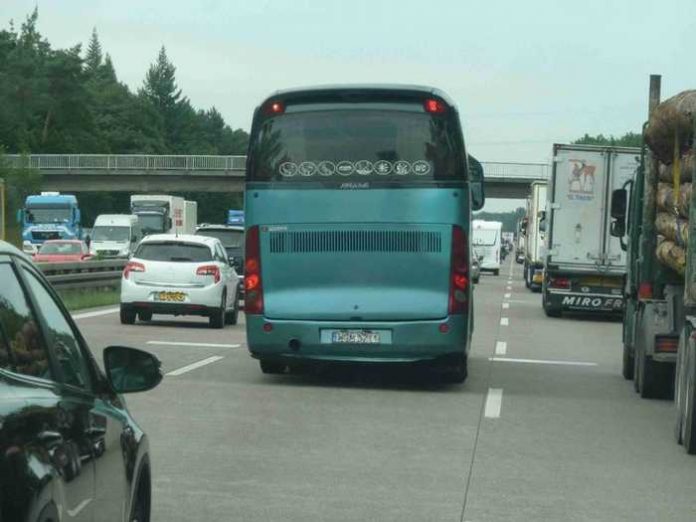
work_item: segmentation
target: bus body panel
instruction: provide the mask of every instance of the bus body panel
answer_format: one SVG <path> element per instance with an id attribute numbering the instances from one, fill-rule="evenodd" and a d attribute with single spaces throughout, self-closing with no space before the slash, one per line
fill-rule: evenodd
<path id="1" fill-rule="evenodd" d="M 260 225 L 262 266 L 265 314 L 270 319 L 344 320 L 418 320 L 447 318 L 452 224 L 465 222 L 462 215 L 468 206 L 455 203 L 464 196 L 464 190 L 420 189 L 378 189 L 366 191 L 318 190 L 275 190 L 251 190 L 247 207 L 259 208 L 248 225 Z M 331 200 L 333 210 L 329 213 L 323 204 Z M 443 204 L 433 209 L 433 203 L 443 199 Z"/>
<path id="2" fill-rule="evenodd" d="M 301 361 L 408 362 L 446 358 L 459 365 L 469 349 L 473 327 L 473 294 L 466 270 L 471 264 L 471 193 L 467 178 L 467 158 L 456 108 L 441 92 L 429 88 L 381 86 L 342 86 L 279 92 L 265 100 L 255 112 L 248 153 L 245 199 L 245 226 L 258 254 L 259 286 L 262 292 L 263 311 L 246 316 L 247 339 L 251 355 L 263 361 Z M 457 259 L 463 259 L 454 272 L 452 238 L 458 238 Z M 255 297 L 247 284 L 247 306 Z"/>

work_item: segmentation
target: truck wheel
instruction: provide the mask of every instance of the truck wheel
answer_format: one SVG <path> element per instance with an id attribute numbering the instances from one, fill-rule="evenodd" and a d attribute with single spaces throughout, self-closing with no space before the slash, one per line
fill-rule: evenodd
<path id="1" fill-rule="evenodd" d="M 152 315 L 153 315 L 151 311 L 141 311 L 139 312 L 138 313 L 138 317 L 140 321 L 148 322 L 152 319 Z"/>
<path id="2" fill-rule="evenodd" d="M 493 275 L 498 276 L 500 271 L 499 269 L 495 269 L 494 271 L 493 269 Z"/>
<path id="3" fill-rule="evenodd" d="M 681 425 L 682 441 L 685 451 L 689 454 L 696 454 L 696 356 L 690 348 L 686 355 L 686 360 L 684 369 L 683 382 L 684 387 L 683 392 L 683 408 L 681 416 Z"/>
<path id="4" fill-rule="evenodd" d="M 525 264 L 523 271 L 524 273 L 525 287 L 529 289 L 531 286 L 531 279 L 529 275 L 529 267 Z"/>
<path id="5" fill-rule="evenodd" d="M 623 358 L 622 373 L 623 377 L 627 380 L 632 380 L 634 377 L 634 366 L 635 364 L 634 359 L 635 357 L 633 352 L 629 346 L 624 343 L 623 346 Z"/>
<path id="6" fill-rule="evenodd" d="M 120 320 L 121 324 L 125 324 L 130 325 L 134 324 L 136 319 L 136 314 L 135 310 L 134 310 L 121 306 L 120 311 Z"/>
<path id="7" fill-rule="evenodd" d="M 546 295 L 544 293 L 542 304 L 544 311 L 547 317 L 556 318 L 561 317 L 562 313 L 561 309 L 553 307 L 548 303 L 546 299 Z"/>
<path id="8" fill-rule="evenodd" d="M 259 362 L 261 370 L 265 374 L 281 374 L 285 373 L 286 369 L 287 368 L 285 364 L 268 361 L 260 360 Z"/>

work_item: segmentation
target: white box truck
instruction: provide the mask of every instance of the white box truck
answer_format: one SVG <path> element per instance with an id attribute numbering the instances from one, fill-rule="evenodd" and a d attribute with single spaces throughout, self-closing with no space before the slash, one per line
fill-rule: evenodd
<path id="1" fill-rule="evenodd" d="M 640 148 L 579 145 L 563 145 L 555 144 L 553 150 L 552 178 L 548 191 L 546 222 L 546 253 L 542 294 L 542 303 L 547 316 L 558 317 L 565 311 L 621 313 L 623 308 L 622 286 L 626 268 L 626 256 L 621 247 L 621 240 L 610 235 L 610 201 L 613 190 L 620 189 L 628 181 L 634 179 L 640 164 Z"/>
<path id="2" fill-rule="evenodd" d="M 525 243 L 524 248 L 524 262 L 523 267 L 526 287 L 533 291 L 541 291 L 543 278 L 545 247 L 544 241 L 545 231 L 545 212 L 547 196 L 547 184 L 543 182 L 533 182 L 531 186 L 531 193 L 527 201 L 527 208 L 523 227 Z"/>
<path id="3" fill-rule="evenodd" d="M 474 220 L 472 224 L 472 245 L 474 253 L 480 258 L 480 270 L 493 272 L 494 275 L 499 275 L 501 263 L 502 229 L 502 223 L 492 221 Z"/>
<path id="4" fill-rule="evenodd" d="M 120 257 L 125 258 L 134 252 L 135 248 L 140 240 L 143 236 L 137 216 L 125 214 L 104 214 L 98 216 L 95 221 L 89 237 L 90 247 L 90 253 L 96 256 L 103 257 Z"/>
<path id="5" fill-rule="evenodd" d="M 138 216 L 144 235 L 161 233 L 182 234 L 194 234 L 197 223 L 197 206 L 195 202 L 188 202 L 180 197 L 168 195 L 131 195 L 131 213 Z"/>

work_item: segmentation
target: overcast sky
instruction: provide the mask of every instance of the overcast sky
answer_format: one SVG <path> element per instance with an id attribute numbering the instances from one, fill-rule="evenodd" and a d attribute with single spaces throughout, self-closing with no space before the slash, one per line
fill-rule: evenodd
<path id="1" fill-rule="evenodd" d="M 470 153 L 486 161 L 548 161 L 553 142 L 567 142 L 588 133 L 619 134 L 639 130 L 646 117 L 648 74 L 663 74 L 663 97 L 696 86 L 693 45 L 696 30 L 696 0 L 586 0 L 579 2 L 520 0 L 432 0 L 426 3 L 407 0 L 222 1 L 204 0 L 177 2 L 170 0 L 0 0 L 0 21 L 5 28 L 11 19 L 20 22 L 38 3 L 40 32 L 57 48 L 88 42 L 93 27 L 97 27 L 104 50 L 111 53 L 119 78 L 134 89 L 140 86 L 146 71 L 163 43 L 176 67 L 179 85 L 197 108 L 217 107 L 231 126 L 249 129 L 252 110 L 265 95 L 279 88 L 321 83 L 394 82 L 434 85 L 448 92 L 458 102 Z"/>

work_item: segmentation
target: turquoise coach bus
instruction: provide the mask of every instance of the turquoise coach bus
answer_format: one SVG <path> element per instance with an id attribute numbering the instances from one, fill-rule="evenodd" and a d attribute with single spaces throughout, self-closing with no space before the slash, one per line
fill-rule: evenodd
<path id="1" fill-rule="evenodd" d="M 246 250 L 245 273 L 245 307 L 248 348 L 265 373 L 282 373 L 291 364 L 313 362 L 434 363 L 448 380 L 461 383 L 467 376 L 467 360 L 473 328 L 473 297 L 469 271 L 471 263 L 471 211 L 483 207 L 483 173 L 479 163 L 467 155 L 457 109 L 444 92 L 428 87 L 378 85 L 317 87 L 276 92 L 255 110 L 247 159 L 245 203 Z"/>

